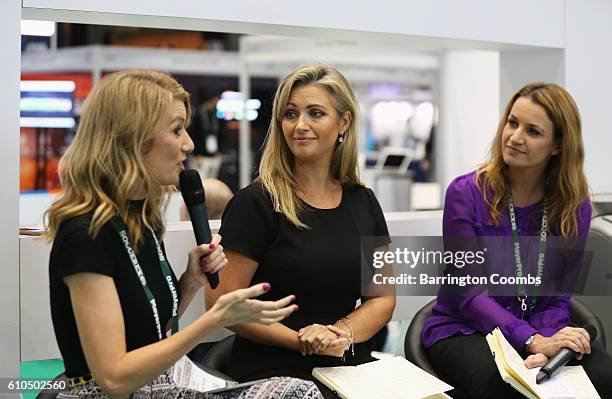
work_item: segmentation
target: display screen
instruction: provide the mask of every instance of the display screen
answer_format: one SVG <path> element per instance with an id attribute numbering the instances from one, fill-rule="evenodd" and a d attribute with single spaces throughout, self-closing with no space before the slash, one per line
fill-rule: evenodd
<path id="1" fill-rule="evenodd" d="M 75 82 L 71 81 L 52 81 L 31 80 L 27 81 L 21 81 L 20 89 L 21 93 L 20 104 L 20 127 L 47 128 L 72 128 L 75 124 L 73 113 Z"/>

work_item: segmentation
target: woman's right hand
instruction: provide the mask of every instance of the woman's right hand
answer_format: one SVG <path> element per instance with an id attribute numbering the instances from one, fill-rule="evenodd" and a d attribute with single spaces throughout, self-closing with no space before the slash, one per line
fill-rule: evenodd
<path id="1" fill-rule="evenodd" d="M 272 324 L 282 320 L 298 309 L 298 305 L 289 305 L 295 298 L 294 294 L 276 301 L 264 301 L 252 299 L 265 293 L 271 288 L 269 283 L 261 283 L 247 288 L 239 289 L 220 296 L 209 311 L 216 317 L 218 323 L 221 327 L 225 327 L 245 323 L 251 323 Z"/>
<path id="2" fill-rule="evenodd" d="M 208 280 L 205 273 L 216 273 L 221 271 L 228 263 L 224 253 L 223 247 L 220 243 L 222 238 L 219 234 L 213 234 L 211 243 L 199 245 L 190 250 L 188 256 L 188 262 L 186 271 L 186 275 L 193 281 L 202 286 L 208 285 Z"/>
<path id="3" fill-rule="evenodd" d="M 341 337 L 336 339 L 323 349 L 319 350 L 315 355 L 321 355 L 337 357 L 343 357 L 346 351 L 350 345 L 350 339 L 345 337 Z"/>
<path id="4" fill-rule="evenodd" d="M 549 358 L 557 354 L 561 349 L 565 347 L 570 349 L 577 353 L 576 359 L 580 360 L 584 354 L 590 354 L 591 350 L 589 336 L 584 328 L 565 327 L 551 337 L 544 337 L 540 334 L 536 334 L 533 342 L 529 348 L 529 353 L 541 353 L 545 355 Z"/>

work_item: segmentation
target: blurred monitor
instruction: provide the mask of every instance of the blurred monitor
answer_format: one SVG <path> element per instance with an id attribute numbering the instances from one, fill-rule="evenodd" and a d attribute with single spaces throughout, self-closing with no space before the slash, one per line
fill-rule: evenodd
<path id="1" fill-rule="evenodd" d="M 72 128 L 76 125 L 73 116 L 73 100 L 76 84 L 72 81 L 23 80 L 20 85 L 20 126 L 30 128 Z"/>
<path id="2" fill-rule="evenodd" d="M 407 171 L 410 163 L 414 157 L 413 150 L 409 148 L 393 147 L 385 147 L 380 151 L 376 165 L 378 169 L 390 170 Z"/>

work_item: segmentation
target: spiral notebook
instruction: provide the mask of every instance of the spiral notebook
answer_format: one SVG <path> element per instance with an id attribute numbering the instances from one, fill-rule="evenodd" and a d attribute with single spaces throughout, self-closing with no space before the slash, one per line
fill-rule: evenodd
<path id="1" fill-rule="evenodd" d="M 549 380 L 536 385 L 536 378 L 539 368 L 527 369 L 522 358 L 510 344 L 504 336 L 500 329 L 496 328 L 493 332 L 486 336 L 487 341 L 502 379 L 527 398 L 532 399 L 601 399 L 587 375 L 582 366 L 565 366 Z"/>
<path id="2" fill-rule="evenodd" d="M 426 399 L 451 398 L 443 393 L 454 388 L 426 372 L 402 357 L 385 357 L 380 360 L 356 366 L 325 367 L 313 369 L 312 375 L 337 394 L 341 399 Z"/>

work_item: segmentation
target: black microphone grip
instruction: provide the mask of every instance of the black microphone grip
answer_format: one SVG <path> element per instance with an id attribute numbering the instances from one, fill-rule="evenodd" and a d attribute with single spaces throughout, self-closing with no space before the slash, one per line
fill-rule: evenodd
<path id="1" fill-rule="evenodd" d="M 195 170 L 189 169 L 182 172 L 179 177 L 180 182 L 179 184 L 182 195 L 190 217 L 197 245 L 206 244 L 212 242 L 212 236 L 209 225 L 205 197 L 205 191 L 199 173 Z M 211 273 L 205 272 L 211 289 L 215 289 L 219 283 L 219 277 L 217 273 Z"/>
<path id="2" fill-rule="evenodd" d="M 197 245 L 209 243 L 212 241 L 212 236 L 208 222 L 207 210 L 204 202 L 196 205 L 192 205 L 187 207 L 191 220 Z M 217 273 L 205 273 L 209 282 L 210 287 L 214 289 L 219 285 L 219 278 Z"/>
<path id="3" fill-rule="evenodd" d="M 568 348 L 562 348 L 556 355 L 551 357 L 547 363 L 541 368 L 536 377 L 536 383 L 539 384 L 547 380 L 567 363 L 575 357 L 576 352 Z M 592 324 L 588 324 L 583 327 L 589 335 L 590 341 L 592 343 L 597 335 L 597 330 Z"/>
<path id="4" fill-rule="evenodd" d="M 558 354 L 550 358 L 546 365 L 541 368 L 536 377 L 536 382 L 540 383 L 552 377 L 554 373 L 575 357 L 576 354 L 577 353 L 568 348 L 562 348 Z"/>
<path id="5" fill-rule="evenodd" d="M 187 208 L 192 222 L 193 227 L 197 245 L 208 243 L 212 242 L 212 235 L 206 218 L 207 212 L 206 206 L 203 202 L 202 204 L 194 205 Z M 201 215 L 204 215 L 206 220 L 202 220 Z"/>

